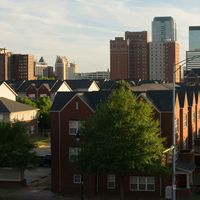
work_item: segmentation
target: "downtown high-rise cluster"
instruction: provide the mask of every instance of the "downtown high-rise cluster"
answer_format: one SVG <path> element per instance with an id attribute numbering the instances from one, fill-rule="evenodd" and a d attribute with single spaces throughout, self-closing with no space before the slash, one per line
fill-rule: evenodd
<path id="1" fill-rule="evenodd" d="M 180 60 L 180 46 L 177 40 L 177 33 L 176 24 L 175 20 L 171 17 L 154 17 L 152 24 L 152 41 L 149 40 L 148 33 L 147 31 L 135 32 L 125 32 L 125 38 L 121 37 L 117 37 L 113 40 L 110 41 L 110 75 L 112 80 L 123 79 L 127 79 L 136 81 L 143 80 L 156 80 L 168 82 L 172 82 L 173 76 L 173 72 L 176 71 L 175 76 L 175 81 L 180 83 L 181 77 L 181 69 L 179 69 L 179 65 L 176 65 Z M 190 41 L 195 40 L 193 35 L 190 30 Z M 191 52 L 189 52 L 186 54 L 190 56 Z M 198 49 L 200 45 L 197 44 Z M 192 29 L 198 30 L 193 27 Z M 174 65 L 176 69 L 173 69 Z M 194 45 L 196 43 L 193 41 Z"/>

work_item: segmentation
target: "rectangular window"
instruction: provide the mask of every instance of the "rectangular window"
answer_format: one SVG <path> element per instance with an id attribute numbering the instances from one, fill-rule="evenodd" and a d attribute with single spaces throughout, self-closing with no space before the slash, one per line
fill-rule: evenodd
<path id="1" fill-rule="evenodd" d="M 76 135 L 81 125 L 81 122 L 80 121 L 76 121 L 70 120 L 69 123 L 69 135 Z"/>
<path id="2" fill-rule="evenodd" d="M 115 175 L 111 174 L 107 176 L 107 189 L 115 189 Z"/>
<path id="3" fill-rule="evenodd" d="M 138 176 L 130 176 L 130 191 L 155 191 L 155 179 L 154 177 Z"/>
<path id="4" fill-rule="evenodd" d="M 200 110 L 198 110 L 197 114 L 197 118 L 200 119 Z"/>
<path id="5" fill-rule="evenodd" d="M 196 118 L 195 114 L 196 116 L 196 113 L 194 111 L 192 114 L 192 121 L 195 122 Z"/>
<path id="6" fill-rule="evenodd" d="M 1 115 L 0 113 L 0 122 L 2 122 L 4 118 L 2 113 Z"/>
<path id="7" fill-rule="evenodd" d="M 187 127 L 187 114 L 184 114 L 183 121 L 183 126 L 186 127 Z"/>
<path id="8" fill-rule="evenodd" d="M 81 175 L 80 174 L 76 174 L 74 175 L 73 176 L 73 183 L 76 184 L 81 184 L 82 179 L 81 181 Z"/>
<path id="9" fill-rule="evenodd" d="M 76 110 L 80 109 L 79 108 L 79 102 L 76 102 Z"/>
<path id="10" fill-rule="evenodd" d="M 79 153 L 81 149 L 80 147 L 69 147 L 69 159 L 71 162 L 75 162 L 77 159 Z"/>

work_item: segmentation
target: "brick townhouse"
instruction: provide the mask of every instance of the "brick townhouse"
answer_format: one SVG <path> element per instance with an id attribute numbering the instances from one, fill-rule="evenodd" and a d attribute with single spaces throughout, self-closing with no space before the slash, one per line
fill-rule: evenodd
<path id="1" fill-rule="evenodd" d="M 51 111 L 52 156 L 52 190 L 58 192 L 76 194 L 81 192 L 81 175 L 76 165 L 73 163 L 72 158 L 77 155 L 80 148 L 80 141 L 75 140 L 81 122 L 92 116 L 95 112 L 97 105 L 105 100 L 112 91 L 96 91 L 94 92 L 59 92 L 56 96 Z M 177 153 L 176 169 L 177 177 L 177 196 L 190 195 L 192 185 L 196 184 L 193 179 L 195 172 L 198 176 L 198 171 L 196 173 L 195 165 L 195 149 L 198 144 L 198 133 L 194 131 L 199 129 L 199 116 L 194 118 L 195 113 L 200 110 L 198 97 L 200 93 L 193 91 L 193 95 L 188 94 L 187 89 L 176 92 L 176 109 L 175 122 L 177 137 L 177 144 L 178 148 Z M 160 124 L 160 132 L 161 136 L 166 137 L 166 148 L 170 147 L 172 143 L 172 91 L 169 85 L 162 85 L 158 84 L 155 86 L 151 85 L 149 90 L 148 86 L 136 88 L 134 92 L 138 97 L 152 103 L 155 113 L 155 118 L 159 120 Z M 130 174 L 125 179 L 125 193 L 127 197 L 140 198 L 144 196 L 160 197 L 165 195 L 165 187 L 171 185 L 171 177 L 166 178 L 152 174 Z M 88 195 L 103 194 L 115 194 L 119 193 L 119 182 L 117 174 L 99 174 L 97 175 L 84 175 L 84 193 Z"/>

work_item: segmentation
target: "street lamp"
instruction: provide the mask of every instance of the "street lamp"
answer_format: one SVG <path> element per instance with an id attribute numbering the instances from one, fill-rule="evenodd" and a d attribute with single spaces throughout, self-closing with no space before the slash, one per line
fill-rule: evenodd
<path id="1" fill-rule="evenodd" d="M 84 191 L 83 178 L 83 174 L 81 170 L 81 200 L 84 200 Z M 79 128 L 76 134 L 76 141 L 79 142 L 80 140 L 80 131 Z"/>
<path id="2" fill-rule="evenodd" d="M 179 62 L 174 64 L 173 69 L 173 85 L 172 102 L 173 100 L 172 107 L 173 111 L 172 124 L 173 128 L 172 133 L 173 133 L 172 138 L 172 144 L 174 148 L 173 151 L 173 162 L 172 179 L 172 199 L 175 200 L 176 200 L 176 150 L 176 140 L 175 123 L 175 91 L 175 76 L 176 72 L 180 69 L 187 63 L 195 59 L 200 57 L 200 55 L 196 55 L 185 59 Z M 176 66 L 179 65 L 179 66 L 176 70 Z"/>

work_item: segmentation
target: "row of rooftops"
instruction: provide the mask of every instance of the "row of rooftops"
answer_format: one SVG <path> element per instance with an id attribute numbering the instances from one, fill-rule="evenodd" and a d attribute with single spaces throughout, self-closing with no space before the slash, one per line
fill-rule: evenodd
<path id="1" fill-rule="evenodd" d="M 151 102 L 158 111 L 163 112 L 172 112 L 173 105 L 172 96 L 173 95 L 172 90 L 172 84 L 168 84 L 148 83 L 150 84 L 145 84 L 138 86 L 132 86 L 132 90 L 133 92 L 137 97 L 141 96 L 145 98 Z M 70 100 L 76 96 L 77 96 L 81 99 L 91 108 L 95 111 L 99 103 L 105 101 L 106 98 L 111 94 L 111 90 L 99 90 L 101 91 L 85 92 L 58 92 L 54 100 L 54 102 L 51 110 L 54 111 L 60 111 Z M 192 106 L 194 102 L 193 101 L 193 97 L 195 97 L 195 100 L 196 104 L 199 100 L 200 102 L 199 96 L 200 86 L 194 86 L 176 85 L 176 97 L 178 97 L 179 101 L 179 105 L 182 109 L 184 107 L 184 103 L 187 97 L 188 105 L 188 106 Z"/>

